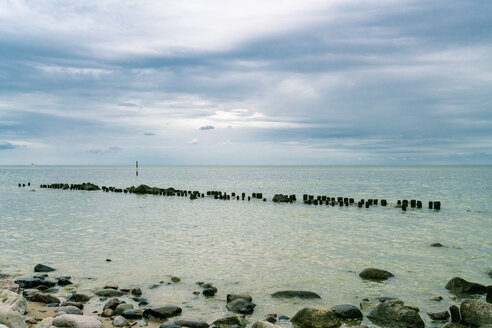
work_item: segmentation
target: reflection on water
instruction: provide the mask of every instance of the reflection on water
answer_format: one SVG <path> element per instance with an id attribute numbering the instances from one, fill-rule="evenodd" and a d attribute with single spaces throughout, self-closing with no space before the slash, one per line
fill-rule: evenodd
<path id="1" fill-rule="evenodd" d="M 440 168 L 344 167 L 141 167 L 138 179 L 131 167 L 36 167 L 0 167 L 0 255 L 1 271 L 26 275 L 31 273 L 33 265 L 41 262 L 56 267 L 59 273 L 72 275 L 75 282 L 91 276 L 97 279 L 83 281 L 80 288 L 87 291 L 113 281 L 124 287 L 141 287 L 152 304 L 165 303 L 181 304 L 187 313 L 195 313 L 211 321 L 226 313 L 224 300 L 227 293 L 247 293 L 252 295 L 257 306 L 253 319 L 261 319 L 268 313 L 280 313 L 290 316 L 307 304 L 330 306 L 342 303 L 358 304 L 363 297 L 394 296 L 427 312 L 441 310 L 456 302 L 444 288 L 446 281 L 455 276 L 490 285 L 490 279 L 485 273 L 491 270 L 492 239 L 491 198 L 492 169 L 488 167 L 469 168 L 457 167 Z M 214 190 L 249 193 L 260 191 L 269 199 L 276 193 L 296 193 L 301 200 L 304 193 L 361 198 L 385 198 L 394 204 L 399 199 L 441 200 L 441 212 L 424 209 L 404 212 L 390 207 L 365 209 L 289 204 L 275 204 L 271 202 L 201 199 L 191 201 L 185 198 L 127 194 L 39 189 L 39 184 L 62 182 L 79 183 L 88 182 L 123 187 L 140 184 L 205 191 Z M 309 301 L 272 299 L 269 294 L 280 289 L 302 289 L 316 291 L 323 300 Z M 390 270 L 396 276 L 384 283 L 362 281 L 357 273 L 369 266 Z M 208 299 L 193 295 L 197 281 L 213 282 L 219 291 L 216 298 Z M 182 279 L 179 284 L 166 284 L 174 274 Z M 17 183 L 31 181 L 31 188 L 18 188 Z M 440 304 L 427 299 L 439 295 L 445 298 Z M 430 248 L 432 242 L 440 242 L 449 248 Z M 157 283 L 159 288 L 147 289 Z"/>

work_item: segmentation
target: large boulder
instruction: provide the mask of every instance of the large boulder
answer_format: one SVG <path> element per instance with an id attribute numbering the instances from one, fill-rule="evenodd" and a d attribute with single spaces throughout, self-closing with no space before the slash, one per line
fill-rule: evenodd
<path id="1" fill-rule="evenodd" d="M 466 323 L 476 326 L 482 326 L 488 324 L 492 324 L 492 304 L 489 304 L 480 300 L 467 300 L 461 303 L 460 309 L 462 320 Z"/>
<path id="2" fill-rule="evenodd" d="M 338 305 L 331 307 L 331 309 L 340 320 L 360 320 L 364 317 L 363 316 L 362 312 L 356 306 L 349 304 L 340 304 L 342 305 Z"/>
<path id="3" fill-rule="evenodd" d="M 178 306 L 172 305 L 166 304 L 168 305 L 164 305 L 152 307 L 144 310 L 143 315 L 146 316 L 152 316 L 156 318 L 162 319 L 166 319 L 170 317 L 176 316 L 182 313 L 182 309 Z"/>
<path id="4" fill-rule="evenodd" d="M 230 316 L 223 318 L 219 319 L 213 322 L 215 326 L 220 328 L 224 327 L 225 328 L 233 326 L 246 327 L 248 323 L 249 322 L 245 319 L 237 315 L 232 315 L 234 316 Z"/>
<path id="5" fill-rule="evenodd" d="M 249 314 L 253 313 L 255 305 L 255 304 L 241 298 L 238 298 L 231 302 L 226 305 L 227 309 L 232 312 L 243 314 Z"/>
<path id="6" fill-rule="evenodd" d="M 297 312 L 291 320 L 292 323 L 301 328 L 336 328 L 340 326 L 340 322 L 334 313 L 330 309 L 321 307 L 307 307 Z"/>
<path id="7" fill-rule="evenodd" d="M 185 318 L 180 318 L 176 320 L 173 323 L 179 326 L 183 326 L 191 328 L 208 328 L 209 326 L 209 324 L 205 321 L 201 319 Z"/>
<path id="8" fill-rule="evenodd" d="M 374 268 L 366 268 L 359 273 L 359 275 L 362 279 L 371 280 L 382 281 L 394 276 L 391 272 L 385 270 Z"/>
<path id="9" fill-rule="evenodd" d="M 34 272 L 51 272 L 57 270 L 53 268 L 42 264 L 37 264 L 34 268 Z"/>
<path id="10" fill-rule="evenodd" d="M 22 315 L 26 314 L 27 307 L 27 303 L 25 299 L 20 295 L 9 290 L 5 289 L 4 290 L 0 290 L 0 305 L 8 306 L 8 307 Z"/>
<path id="11" fill-rule="evenodd" d="M 279 291 L 272 294 L 271 296 L 275 298 L 292 298 L 296 297 L 304 299 L 320 299 L 321 297 L 316 293 L 309 291 L 289 290 L 282 290 L 284 291 Z"/>
<path id="12" fill-rule="evenodd" d="M 459 277 L 454 277 L 446 284 L 445 288 L 451 292 L 455 294 L 483 294 L 487 293 L 487 288 L 483 285 L 476 283 L 467 281 Z"/>
<path id="13" fill-rule="evenodd" d="M 65 328 L 103 328 L 103 324 L 96 318 L 92 316 L 81 315 L 69 314 L 63 314 L 53 319 L 53 326 Z"/>
<path id="14" fill-rule="evenodd" d="M 7 326 L 9 328 L 27 328 L 27 326 L 23 318 L 20 313 L 11 308 L 10 306 L 6 305 L 0 305 L 0 324 Z"/>
<path id="15" fill-rule="evenodd" d="M 389 301 L 387 302 L 379 303 L 377 307 L 368 315 L 368 318 L 377 325 L 383 326 L 391 328 L 422 328 L 425 326 L 423 320 L 416 311 L 404 306 L 402 301 Z"/>
<path id="16" fill-rule="evenodd" d="M 18 293 L 20 289 L 20 286 L 16 283 L 10 280 L 0 280 L 0 290 L 6 289 L 13 292 Z"/>

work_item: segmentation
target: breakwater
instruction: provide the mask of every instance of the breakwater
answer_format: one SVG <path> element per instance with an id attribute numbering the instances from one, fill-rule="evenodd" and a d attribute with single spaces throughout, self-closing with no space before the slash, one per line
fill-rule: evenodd
<path id="1" fill-rule="evenodd" d="M 218 200 L 236 200 L 249 201 L 256 199 L 266 202 L 267 198 L 263 196 L 263 192 L 255 192 L 248 195 L 244 192 L 239 193 L 233 192 L 228 193 L 223 191 L 210 190 L 203 193 L 197 190 L 190 190 L 176 189 L 172 187 L 166 188 L 152 187 L 142 184 L 136 187 L 132 186 L 125 188 L 120 188 L 112 186 L 104 186 L 100 187 L 92 183 L 89 182 L 80 184 L 55 183 L 51 184 L 41 184 L 39 188 L 46 189 L 77 190 L 88 191 L 96 191 L 101 190 L 105 192 L 139 194 L 146 194 L 158 196 L 166 196 L 187 197 L 191 200 L 208 197 Z M 320 195 L 302 194 L 303 204 L 310 205 L 324 205 L 334 207 L 336 206 L 341 207 L 357 206 L 358 208 L 383 207 L 387 207 L 389 203 L 386 199 L 381 199 L 373 198 L 356 200 L 355 198 L 342 196 L 332 197 L 325 195 Z M 416 209 L 423 209 L 423 201 L 415 199 L 409 200 L 405 199 L 396 200 L 396 205 L 391 206 L 405 211 L 409 208 Z M 295 203 L 298 197 L 294 194 L 284 194 L 278 193 L 273 196 L 271 201 L 277 203 Z M 441 201 L 428 201 L 428 209 L 441 210 Z"/>

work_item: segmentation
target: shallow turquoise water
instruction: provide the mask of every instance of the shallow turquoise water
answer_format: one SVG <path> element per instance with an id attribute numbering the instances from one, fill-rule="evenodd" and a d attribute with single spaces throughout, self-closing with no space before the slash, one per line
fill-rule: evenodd
<path id="1" fill-rule="evenodd" d="M 57 267 L 59 273 L 71 274 L 75 281 L 83 281 L 80 290 L 90 290 L 113 281 L 122 286 L 140 286 L 153 304 L 166 303 L 183 304 L 186 314 L 202 317 L 211 321 L 226 313 L 224 300 L 227 293 L 242 292 L 252 294 L 257 307 L 252 320 L 262 318 L 268 313 L 293 314 L 305 305 L 312 304 L 331 306 L 342 303 L 358 304 L 363 297 L 394 296 L 423 309 L 422 316 L 429 323 L 426 312 L 441 310 L 460 302 L 443 287 L 450 278 L 457 276 L 487 285 L 492 283 L 486 273 L 492 270 L 492 167 L 141 167 L 137 178 L 133 167 L 0 167 L 0 271 L 26 276 L 32 272 L 33 265 L 40 262 Z M 221 201 L 208 198 L 191 201 L 187 198 L 41 189 L 39 184 L 64 183 L 88 182 L 123 188 L 139 184 L 201 191 L 216 190 L 231 192 L 262 192 L 268 201 Z M 366 209 L 303 205 L 299 200 L 296 204 L 275 204 L 270 201 L 275 193 L 295 193 L 300 200 L 303 193 L 360 198 L 384 198 L 394 205 L 398 199 L 421 199 L 425 209 L 403 212 L 390 206 Z M 268 295 L 280 289 L 304 289 L 318 292 L 323 298 L 319 301 L 275 300 Z M 390 270 L 396 276 L 384 283 L 362 281 L 357 273 L 369 266 Z M 198 290 L 195 281 L 213 282 L 219 290 L 217 297 L 210 299 L 194 296 L 191 291 Z M 156 289 L 146 289 L 152 284 L 167 281 L 172 274 L 181 277 L 183 281 L 176 285 L 163 285 Z M 425 205 L 430 200 L 441 200 L 442 211 L 428 210 Z M 439 296 L 445 297 L 441 303 L 428 301 L 428 297 Z M 432 242 L 440 242 L 449 248 L 430 248 Z M 29 182 L 32 187 L 18 188 L 16 184 Z M 81 279 L 85 277 L 95 277 L 94 281 Z M 61 290 L 61 296 L 69 292 Z"/>

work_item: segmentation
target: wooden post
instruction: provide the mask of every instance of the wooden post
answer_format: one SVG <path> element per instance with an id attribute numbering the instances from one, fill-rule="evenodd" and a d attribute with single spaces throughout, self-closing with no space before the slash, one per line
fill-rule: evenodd
<path id="1" fill-rule="evenodd" d="M 136 161 L 136 176 L 138 176 L 138 161 Z"/>

